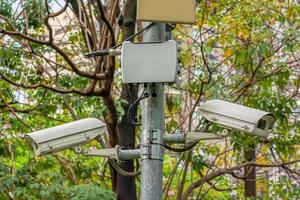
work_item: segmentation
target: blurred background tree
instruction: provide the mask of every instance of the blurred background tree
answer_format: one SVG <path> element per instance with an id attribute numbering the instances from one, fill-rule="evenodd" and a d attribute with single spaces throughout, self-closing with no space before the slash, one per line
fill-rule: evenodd
<path id="1" fill-rule="evenodd" d="M 140 136 L 140 128 L 130 124 L 126 117 L 128 107 L 138 96 L 138 85 L 131 88 L 121 83 L 119 57 L 84 58 L 84 54 L 92 51 L 114 47 L 141 29 L 141 23 L 135 21 L 136 0 L 91 1 L 59 0 L 5 0 L 0 2 L 0 142 L 0 199 L 138 199 L 139 191 L 139 178 L 122 177 L 111 168 L 105 159 L 84 157 L 68 151 L 39 158 L 36 158 L 23 138 L 26 133 L 82 118 L 91 117 L 99 118 L 107 123 L 110 147 L 120 144 L 126 148 L 134 148 Z M 268 139 L 263 139 L 237 132 L 229 131 L 230 136 L 226 140 L 201 142 L 187 153 L 174 153 L 169 150 L 165 157 L 164 172 L 164 199 L 244 199 L 245 188 L 244 182 L 257 186 L 255 194 L 262 199 L 300 199 L 299 185 L 299 112 L 300 60 L 299 21 L 300 7 L 298 1 L 246 0 L 242 1 L 228 0 L 202 0 L 197 3 L 197 23 L 193 25 L 167 24 L 180 48 L 180 58 L 182 66 L 179 84 L 166 85 L 166 132 L 173 133 L 180 131 L 200 131 L 206 124 L 199 114 L 199 106 L 203 101 L 217 98 L 272 112 L 277 119 L 274 130 L 270 133 Z M 121 164 L 122 168 L 129 172 L 139 168 L 139 164 L 129 161 Z M 223 129 L 215 125 L 210 125 L 209 132 L 222 133 Z M 136 42 L 141 41 L 141 34 L 131 40 Z M 139 119 L 140 110 L 136 109 L 133 114 Z M 100 148 L 96 141 L 90 145 Z"/>

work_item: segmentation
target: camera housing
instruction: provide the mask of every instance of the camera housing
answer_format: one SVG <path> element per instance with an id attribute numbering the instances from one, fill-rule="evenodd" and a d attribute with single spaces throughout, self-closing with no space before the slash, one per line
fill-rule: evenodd
<path id="1" fill-rule="evenodd" d="M 240 105 L 220 100 L 210 100 L 200 106 L 200 110 L 203 117 L 209 121 L 216 123 L 225 128 L 234 129 L 253 134 L 263 137 L 266 137 L 268 133 L 268 130 L 273 128 L 275 120 L 274 115 L 268 112 L 263 111 L 256 109 Z"/>
<path id="2" fill-rule="evenodd" d="M 30 133 L 25 136 L 25 139 L 31 146 L 34 149 L 36 156 L 40 156 L 55 152 L 61 151 L 69 148 L 74 147 L 88 143 L 92 140 L 100 136 L 105 133 L 106 129 L 105 124 L 101 121 L 97 119 L 93 118 L 84 119 L 65 124 L 42 130 Z"/>

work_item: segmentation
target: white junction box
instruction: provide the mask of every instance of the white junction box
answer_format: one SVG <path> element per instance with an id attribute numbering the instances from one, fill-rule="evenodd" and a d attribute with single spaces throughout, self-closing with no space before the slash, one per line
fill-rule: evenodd
<path id="1" fill-rule="evenodd" d="M 176 43 L 174 40 L 170 40 L 170 41 L 158 43 L 138 43 L 124 42 L 122 46 L 121 59 L 122 77 L 123 83 L 172 83 L 177 81 L 179 68 L 178 59 L 178 52 Z"/>

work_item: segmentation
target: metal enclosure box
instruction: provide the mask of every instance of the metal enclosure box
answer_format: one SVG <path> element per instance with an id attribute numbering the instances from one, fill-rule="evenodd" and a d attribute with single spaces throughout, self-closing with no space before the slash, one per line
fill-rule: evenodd
<path id="1" fill-rule="evenodd" d="M 171 83 L 177 81 L 178 73 L 178 54 L 176 42 L 172 40 L 160 43 L 135 43 L 127 42 L 123 43 L 121 53 L 121 57 L 122 79 L 124 83 L 156 83 L 154 82 L 163 83 Z"/>
<path id="2" fill-rule="evenodd" d="M 196 0 L 137 0 L 137 20 L 145 21 L 162 22 L 172 22 L 179 23 L 192 24 L 196 22 Z"/>

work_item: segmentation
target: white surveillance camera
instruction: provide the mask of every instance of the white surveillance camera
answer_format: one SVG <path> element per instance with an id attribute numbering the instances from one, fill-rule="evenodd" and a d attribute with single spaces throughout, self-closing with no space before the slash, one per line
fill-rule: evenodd
<path id="1" fill-rule="evenodd" d="M 225 101 L 219 100 L 210 100 L 200 106 L 200 110 L 203 117 L 209 121 L 216 123 L 225 128 L 234 129 L 264 137 L 266 137 L 269 129 L 273 128 L 275 119 L 273 114 L 267 112 L 236 104 Z"/>
<path id="2" fill-rule="evenodd" d="M 25 136 L 26 141 L 31 145 L 35 152 L 36 156 L 40 156 L 54 152 L 61 151 L 69 148 L 74 147 L 85 144 L 98 137 L 105 133 L 106 129 L 104 123 L 97 119 L 91 118 L 84 119 L 61 125 L 55 127 L 42 130 L 31 133 Z"/>

